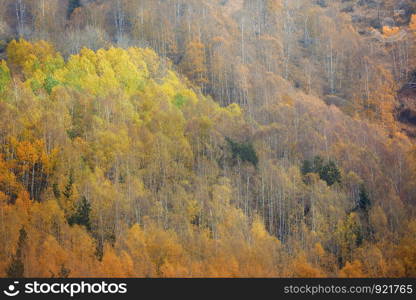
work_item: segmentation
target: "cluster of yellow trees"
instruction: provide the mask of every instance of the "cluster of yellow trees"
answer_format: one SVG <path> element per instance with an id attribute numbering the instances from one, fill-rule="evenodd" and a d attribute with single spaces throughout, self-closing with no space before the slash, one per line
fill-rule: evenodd
<path id="1" fill-rule="evenodd" d="M 151 46 L 160 56 L 170 58 L 180 71 L 222 105 L 238 103 L 249 110 L 250 115 L 258 119 L 262 118 L 259 108 L 274 102 L 276 95 L 280 95 L 283 88 L 282 77 L 309 94 L 317 95 L 340 107 L 346 113 L 384 122 L 388 126 L 393 126 L 391 115 L 394 108 L 394 91 L 407 79 L 415 63 L 412 58 L 413 39 L 410 35 L 388 43 L 384 43 L 365 33 L 371 25 L 377 27 L 376 32 L 381 31 L 387 36 L 399 29 L 385 25 L 396 22 L 401 25 L 415 7 L 413 1 L 405 0 L 400 2 L 388 0 L 379 1 L 377 10 L 370 3 L 338 0 L 317 2 L 308 0 L 289 1 L 277 0 L 214 1 L 190 0 L 157 1 L 151 0 L 93 0 L 89 1 L 69 0 L 19 0 L 0 0 L 0 6 L 6 8 L 0 12 L 0 39 L 8 40 L 16 36 L 52 42 L 65 56 L 78 53 L 82 47 L 97 50 L 115 44 L 121 47 L 140 45 Z M 395 18 L 395 13 L 404 7 L 404 15 Z"/>
<path id="2" fill-rule="evenodd" d="M 95 52 L 86 49 L 66 62 L 46 42 L 30 43 L 23 40 L 8 45 L 8 63 L 1 62 L 1 124 L 2 130 L 1 181 L 1 262 L 0 271 L 3 276 L 194 276 L 248 275 L 255 271 L 259 275 L 276 274 L 277 270 L 264 255 L 276 252 L 280 247 L 279 241 L 267 233 L 259 218 L 250 224 L 242 212 L 230 204 L 231 187 L 229 181 L 218 173 L 209 174 L 211 182 L 203 182 L 204 178 L 196 179 L 196 160 L 198 155 L 206 157 L 199 168 L 216 168 L 207 157 L 213 154 L 226 133 L 243 122 L 241 112 L 236 104 L 223 109 L 212 101 L 194 92 L 171 70 L 168 61 L 160 60 L 152 50 L 133 48 L 123 50 L 114 48 Z M 204 202 L 198 201 L 190 191 L 196 183 L 207 195 Z M 207 206 L 214 232 L 206 223 L 202 224 L 202 206 Z M 232 258 L 226 253 L 235 247 L 237 242 L 241 257 Z M 87 207 L 80 207 L 80 203 L 87 203 Z M 239 260 L 245 263 L 239 267 Z"/>
<path id="3" fill-rule="evenodd" d="M 20 277 L 117 276 L 161 277 L 244 276 L 296 276 L 307 277 L 330 276 L 358 277 L 369 276 L 416 276 L 416 225 L 413 206 L 415 163 L 409 140 L 400 134 L 390 138 L 381 126 L 352 118 L 316 98 L 287 87 L 287 94 L 263 112 L 266 123 L 247 118 L 238 104 L 222 107 L 196 89 L 173 70 L 170 62 L 157 56 L 154 51 L 147 48 L 112 48 L 93 51 L 85 48 L 65 60 L 51 44 L 41 41 L 32 43 L 22 40 L 10 42 L 7 48 L 7 61 L 0 62 L 0 276 Z"/>

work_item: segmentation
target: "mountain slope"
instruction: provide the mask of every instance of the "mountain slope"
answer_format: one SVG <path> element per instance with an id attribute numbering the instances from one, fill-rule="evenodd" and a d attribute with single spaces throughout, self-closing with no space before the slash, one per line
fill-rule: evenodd
<path id="1" fill-rule="evenodd" d="M 394 13 L 393 1 L 378 1 L 381 6 L 373 7 L 374 1 L 190 1 L 80 1 L 69 8 L 67 1 L 21 1 L 26 7 L 7 0 L 2 2 L 9 9 L 2 12 L 4 58 L 0 65 L 0 211 L 0 275 L 5 276 L 185 276 L 344 276 L 414 276 L 416 158 L 413 139 L 402 132 L 402 126 L 397 120 L 401 103 L 396 94 L 412 78 L 414 33 L 411 19 L 386 23 L 381 27 L 372 23 L 381 8 L 386 7 L 383 20 Z M 392 43 L 390 38 L 404 30 L 407 36 Z M 364 13 L 371 12 L 368 19 L 359 19 Z M 25 14 L 16 19 L 16 8 Z"/>

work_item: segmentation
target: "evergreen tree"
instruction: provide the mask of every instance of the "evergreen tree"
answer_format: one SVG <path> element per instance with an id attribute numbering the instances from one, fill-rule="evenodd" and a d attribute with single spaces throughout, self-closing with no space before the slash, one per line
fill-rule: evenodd
<path id="1" fill-rule="evenodd" d="M 325 181 L 326 181 L 329 186 L 331 186 L 336 183 L 341 183 L 341 174 L 337 166 L 334 161 L 330 161 L 325 165 L 323 166 L 319 172 L 320 178 Z"/>
<path id="2" fill-rule="evenodd" d="M 68 278 L 70 274 L 70 269 L 66 268 L 64 264 L 62 264 L 61 267 L 60 271 L 58 275 L 58 278 Z"/>
<path id="3" fill-rule="evenodd" d="M 78 204 L 76 212 L 71 216 L 69 217 L 68 222 L 71 226 L 75 224 L 82 225 L 80 226 L 85 226 L 88 231 L 92 230 L 91 229 L 90 218 L 91 206 L 90 204 L 84 196 Z"/>
<path id="4" fill-rule="evenodd" d="M 67 12 L 67 16 L 70 17 L 73 11 L 77 8 L 81 6 L 80 0 L 69 0 L 69 2 Z"/>
<path id="5" fill-rule="evenodd" d="M 330 186 L 336 183 L 341 183 L 341 173 L 338 168 L 335 162 L 331 160 L 325 164 L 324 160 L 319 156 L 315 156 L 313 161 L 305 160 L 302 165 L 301 169 L 302 175 L 306 175 L 310 173 L 315 173 L 319 175 L 321 180 L 323 180 Z"/>
<path id="6" fill-rule="evenodd" d="M 371 201 L 367 190 L 365 186 L 366 185 L 361 185 L 360 188 L 359 193 L 359 197 L 357 205 L 359 209 L 367 211 L 371 205 Z"/>
<path id="7" fill-rule="evenodd" d="M 71 170 L 69 175 L 68 182 L 65 187 L 65 189 L 63 193 L 64 196 L 69 199 L 72 195 L 73 191 L 72 192 L 72 187 L 74 182 L 73 175 L 73 171 Z"/>
<path id="8" fill-rule="evenodd" d="M 17 248 L 15 255 L 14 255 L 10 264 L 7 270 L 7 277 L 12 278 L 23 278 L 24 276 L 23 250 L 25 246 L 27 237 L 27 234 L 24 228 L 22 227 L 19 232 L 19 236 Z"/>
<path id="9" fill-rule="evenodd" d="M 252 143 L 240 143 L 232 141 L 230 138 L 226 138 L 226 139 L 230 146 L 232 154 L 232 159 L 234 160 L 238 158 L 242 161 L 245 162 L 249 162 L 256 166 L 258 165 L 258 157 L 256 152 Z"/>
<path id="10" fill-rule="evenodd" d="M 320 174 L 324 165 L 324 161 L 322 157 L 318 156 L 315 156 L 313 162 L 313 169 L 314 173 Z"/>
<path id="11" fill-rule="evenodd" d="M 304 160 L 301 168 L 301 171 L 303 175 L 306 175 L 310 173 L 314 173 L 312 172 L 314 171 L 312 162 L 308 160 Z"/>

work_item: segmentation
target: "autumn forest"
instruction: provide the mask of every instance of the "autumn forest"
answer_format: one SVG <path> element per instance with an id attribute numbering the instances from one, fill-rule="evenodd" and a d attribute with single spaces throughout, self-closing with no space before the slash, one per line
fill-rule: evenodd
<path id="1" fill-rule="evenodd" d="M 416 2 L 410 0 L 8 0 L 0 0 L 0 277 L 410 277 L 416 277 Z"/>

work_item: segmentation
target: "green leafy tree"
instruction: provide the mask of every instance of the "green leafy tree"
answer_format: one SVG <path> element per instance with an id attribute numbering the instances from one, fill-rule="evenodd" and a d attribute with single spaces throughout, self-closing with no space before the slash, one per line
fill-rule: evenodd
<path id="1" fill-rule="evenodd" d="M 51 94 L 52 91 L 54 87 L 60 84 L 60 82 L 56 80 L 56 79 L 51 76 L 49 76 L 45 79 L 44 86 L 45 90 L 49 93 L 47 94 Z"/>

